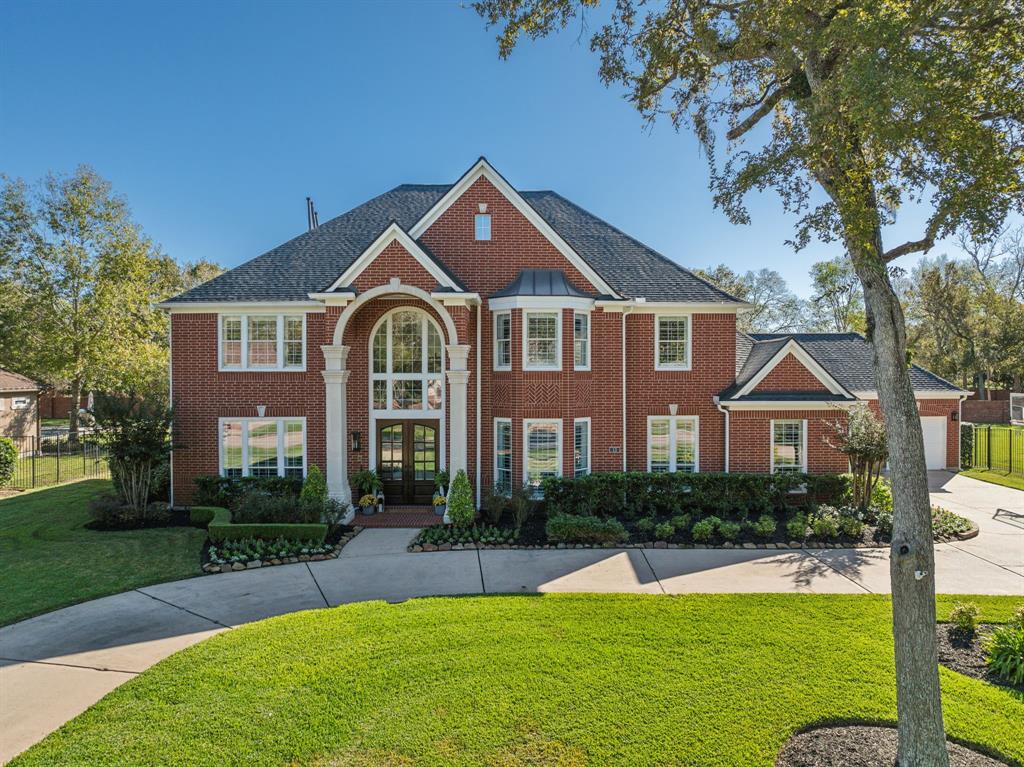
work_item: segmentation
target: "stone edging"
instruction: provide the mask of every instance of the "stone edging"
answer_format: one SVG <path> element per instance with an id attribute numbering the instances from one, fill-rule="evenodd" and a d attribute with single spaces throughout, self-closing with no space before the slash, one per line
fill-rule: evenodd
<path id="1" fill-rule="evenodd" d="M 346 544 L 359 534 L 364 528 L 356 525 L 351 532 L 344 534 L 329 552 L 318 554 L 306 554 L 280 559 L 274 559 L 252 560 L 246 563 L 238 562 L 233 563 L 217 564 L 209 562 L 202 566 L 203 574 L 215 574 L 255 569 L 266 567 L 315 561 L 321 561 L 337 558 Z"/>

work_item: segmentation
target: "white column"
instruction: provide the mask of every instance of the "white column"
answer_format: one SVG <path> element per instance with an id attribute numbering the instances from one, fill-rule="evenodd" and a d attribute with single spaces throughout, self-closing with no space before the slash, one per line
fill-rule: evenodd
<path id="1" fill-rule="evenodd" d="M 351 372 L 346 369 L 349 347 L 341 345 L 336 346 L 326 345 L 321 347 L 325 360 L 325 368 L 322 372 L 325 383 L 326 451 L 327 461 L 326 474 L 329 496 L 349 507 L 352 501 L 347 471 L 347 383 Z"/>
<path id="2" fill-rule="evenodd" d="M 447 372 L 449 403 L 449 424 L 450 428 L 449 439 L 448 468 L 453 481 L 459 469 L 467 471 L 467 420 L 467 389 L 470 373 L 467 366 L 470 347 L 466 345 L 447 345 L 447 350 L 449 361 L 449 368 Z"/>

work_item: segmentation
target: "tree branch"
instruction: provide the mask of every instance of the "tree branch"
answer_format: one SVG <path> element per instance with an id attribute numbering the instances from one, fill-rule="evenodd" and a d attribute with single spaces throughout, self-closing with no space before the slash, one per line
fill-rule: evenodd
<path id="1" fill-rule="evenodd" d="M 778 104 L 784 96 L 787 90 L 786 85 L 783 85 L 767 96 L 758 108 L 737 125 L 729 130 L 726 134 L 726 138 L 731 141 L 738 138 L 750 130 Z"/>
<path id="2" fill-rule="evenodd" d="M 883 261 L 887 263 L 902 256 L 917 252 L 928 251 L 934 244 L 934 239 L 931 235 L 915 241 L 909 241 L 887 251 L 883 254 Z"/>

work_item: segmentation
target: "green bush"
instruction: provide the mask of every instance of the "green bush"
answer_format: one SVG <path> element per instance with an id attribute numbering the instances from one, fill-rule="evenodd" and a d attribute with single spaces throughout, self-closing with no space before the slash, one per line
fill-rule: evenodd
<path id="1" fill-rule="evenodd" d="M 657 523 L 654 517 L 645 517 L 637 522 L 637 531 L 648 540 L 653 536 Z"/>
<path id="2" fill-rule="evenodd" d="M 974 635 L 976 628 L 977 619 L 979 612 L 978 606 L 974 603 L 967 603 L 957 602 L 951 611 L 949 620 L 956 632 L 966 637 L 970 637 Z"/>
<path id="3" fill-rule="evenodd" d="M 501 528 L 491 525 L 477 525 L 461 528 L 450 525 L 439 525 L 424 528 L 413 543 L 439 545 L 447 543 L 454 544 L 462 544 L 478 542 L 488 544 L 510 544 L 516 541 L 518 536 L 516 530 L 508 528 Z"/>
<path id="4" fill-rule="evenodd" d="M 655 526 L 654 533 L 654 539 L 660 541 L 667 541 L 675 535 L 676 530 L 673 524 L 669 522 L 663 522 Z"/>
<path id="5" fill-rule="evenodd" d="M 240 496 L 232 510 L 232 519 L 237 523 L 261 524 L 268 523 L 319 523 L 324 509 L 324 501 L 306 500 L 288 495 L 278 495 L 270 494 L 256 488 L 251 488 Z"/>
<path id="6" fill-rule="evenodd" d="M 538 504 L 537 500 L 533 496 L 532 487 L 525 483 L 512 489 L 510 494 L 509 501 L 514 525 L 516 530 L 520 530 L 532 514 L 536 511 Z"/>
<path id="7" fill-rule="evenodd" d="M 758 537 L 766 539 L 771 537 L 775 534 L 777 527 L 777 523 L 774 517 L 768 514 L 762 514 L 752 526 L 752 532 Z"/>
<path id="8" fill-rule="evenodd" d="M 18 454 L 14 441 L 8 437 L 0 436 L 0 488 L 13 480 Z"/>
<path id="9" fill-rule="evenodd" d="M 706 542 L 711 540 L 717 531 L 721 523 L 721 519 L 715 516 L 710 516 L 695 523 L 691 530 L 691 534 L 694 540 L 700 542 Z"/>
<path id="10" fill-rule="evenodd" d="M 197 506 L 221 506 L 227 508 L 233 507 L 241 495 L 252 489 L 258 489 L 272 495 L 289 495 L 296 498 L 300 493 L 303 483 L 302 478 L 280 477 L 259 477 L 229 478 L 216 475 L 202 475 L 193 479 L 197 489 L 193 499 Z"/>
<path id="11" fill-rule="evenodd" d="M 807 517 L 803 512 L 798 512 L 787 522 L 786 527 L 787 534 L 790 540 L 803 541 L 807 534 L 808 530 L 808 522 Z"/>
<path id="12" fill-rule="evenodd" d="M 974 428 L 973 424 L 962 423 L 960 427 L 960 461 L 962 469 L 973 468 L 974 440 Z"/>
<path id="13" fill-rule="evenodd" d="M 840 515 L 838 522 L 839 533 L 844 536 L 855 539 L 859 539 L 863 534 L 864 526 L 864 522 L 852 513 L 845 513 Z"/>
<path id="14" fill-rule="evenodd" d="M 818 508 L 810 520 L 810 524 L 814 537 L 823 540 L 833 538 L 838 535 L 839 527 L 838 523 L 839 517 L 838 511 L 833 507 L 823 505 Z"/>
<path id="15" fill-rule="evenodd" d="M 988 665 L 999 677 L 1015 685 L 1024 684 L 1024 627 L 1012 623 L 995 630 L 985 643 Z"/>
<path id="16" fill-rule="evenodd" d="M 195 506 L 190 508 L 190 520 L 193 525 L 206 527 L 211 541 L 215 542 L 253 538 L 268 540 L 282 538 L 293 540 L 312 541 L 319 544 L 327 537 L 327 525 L 320 523 L 291 524 L 279 523 L 246 523 L 236 524 L 232 522 L 232 514 L 227 508 L 210 506 Z"/>
<path id="17" fill-rule="evenodd" d="M 972 523 L 967 519 L 963 517 L 938 506 L 932 506 L 932 521 L 933 537 L 937 539 L 945 539 L 957 536 L 970 531 L 973 527 Z"/>
<path id="18" fill-rule="evenodd" d="M 891 486 L 887 479 L 883 478 L 879 478 L 872 492 L 869 505 L 869 509 L 877 515 L 884 512 L 891 514 L 893 510 L 893 503 Z"/>
<path id="19" fill-rule="evenodd" d="M 719 524 L 718 531 L 720 536 L 726 541 L 735 541 L 738 537 L 743 527 L 738 523 L 730 521 L 724 521 Z"/>
<path id="20" fill-rule="evenodd" d="M 303 483 L 299 496 L 300 500 L 307 503 L 325 505 L 328 499 L 328 490 L 326 480 L 322 472 L 316 465 L 311 465 L 308 470 L 307 475 Z"/>
<path id="21" fill-rule="evenodd" d="M 578 543 L 612 543 L 623 542 L 628 539 L 628 533 L 620 521 L 616 519 L 600 519 L 596 517 L 561 513 L 549 518 L 546 525 L 546 533 L 550 542 Z"/>
<path id="22" fill-rule="evenodd" d="M 691 514 L 677 514 L 670 520 L 673 526 L 679 533 L 690 529 L 691 523 Z"/>
<path id="23" fill-rule="evenodd" d="M 469 481 L 465 470 L 460 469 L 452 482 L 449 494 L 447 512 L 452 524 L 458 527 L 470 527 L 475 520 L 476 514 Z"/>
<path id="24" fill-rule="evenodd" d="M 282 538 L 272 540 L 254 539 L 223 540 L 209 547 L 210 561 L 216 564 L 230 564 L 236 562 L 242 563 L 254 560 L 279 559 L 304 555 L 325 554 L 332 550 L 330 545 L 311 540 L 307 541 Z"/>

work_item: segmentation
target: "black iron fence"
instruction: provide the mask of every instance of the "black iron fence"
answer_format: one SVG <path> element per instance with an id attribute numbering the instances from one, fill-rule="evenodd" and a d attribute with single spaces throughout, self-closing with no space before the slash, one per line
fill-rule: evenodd
<path id="1" fill-rule="evenodd" d="M 84 479 L 110 477 L 106 451 L 91 434 L 81 434 L 74 437 L 68 434 L 38 437 L 32 435 L 12 437 L 18 452 L 13 481 L 9 486 L 18 489 L 28 489 Z"/>
<path id="2" fill-rule="evenodd" d="M 1024 477 L 1024 427 L 997 425 L 974 424 L 973 431 L 972 467 L 1020 476 Z"/>

